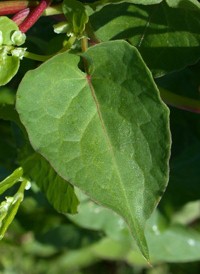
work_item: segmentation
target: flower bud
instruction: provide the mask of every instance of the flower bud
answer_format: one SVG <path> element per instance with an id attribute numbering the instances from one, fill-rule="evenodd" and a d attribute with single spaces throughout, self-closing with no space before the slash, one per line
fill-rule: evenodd
<path id="1" fill-rule="evenodd" d="M 68 32 L 69 28 L 69 24 L 65 22 L 60 22 L 58 23 L 54 25 L 53 24 L 54 32 L 58 34 L 63 33 L 64 33 Z"/>
<path id="2" fill-rule="evenodd" d="M 19 46 L 23 44 L 24 43 L 26 39 L 26 35 L 20 31 L 18 30 L 16 31 L 14 31 L 11 37 L 11 42 L 12 40 L 13 45 Z"/>
<path id="3" fill-rule="evenodd" d="M 22 60 L 24 56 L 26 49 L 27 48 L 16 48 L 11 51 L 12 56 L 18 57 L 21 61 Z"/>

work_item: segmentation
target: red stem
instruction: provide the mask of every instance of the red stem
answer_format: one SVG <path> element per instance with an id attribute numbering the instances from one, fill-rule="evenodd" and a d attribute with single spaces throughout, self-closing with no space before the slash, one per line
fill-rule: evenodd
<path id="1" fill-rule="evenodd" d="M 4 15 L 13 14 L 14 14 L 28 7 L 31 7 L 36 6 L 37 1 L 20 1 L 14 0 L 16 1 L 6 1 L 0 2 L 0 16 Z"/>
<path id="2" fill-rule="evenodd" d="M 30 8 L 25 8 L 27 9 L 24 9 L 15 14 L 12 18 L 12 19 L 18 26 L 26 19 L 30 12 Z"/>
<path id="3" fill-rule="evenodd" d="M 50 3 L 50 0 L 41 0 L 37 7 L 36 7 L 31 11 L 29 15 L 19 26 L 20 31 L 24 33 L 28 31 L 36 22 Z"/>

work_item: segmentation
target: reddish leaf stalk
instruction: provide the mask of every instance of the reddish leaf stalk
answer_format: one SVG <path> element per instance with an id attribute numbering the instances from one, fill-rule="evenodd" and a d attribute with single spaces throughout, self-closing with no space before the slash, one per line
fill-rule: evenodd
<path id="1" fill-rule="evenodd" d="M 6 1 L 0 2 L 0 16 L 11 14 L 14 14 L 28 7 L 33 7 L 37 5 L 37 2 L 35 1 L 20 1 L 14 0 L 16 1 Z"/>
<path id="2" fill-rule="evenodd" d="M 25 8 L 27 9 L 24 9 L 15 14 L 12 18 L 12 19 L 18 26 L 26 19 L 30 12 L 30 8 Z"/>
<path id="3" fill-rule="evenodd" d="M 19 26 L 20 31 L 24 33 L 28 31 L 36 22 L 50 3 L 50 0 L 42 0 L 38 5 L 38 6 L 33 9 L 28 16 Z"/>
<path id="4" fill-rule="evenodd" d="M 191 112 L 200 114 L 200 102 L 197 100 L 193 99 L 178 95 L 174 93 L 159 87 L 161 97 L 164 102 L 169 105 L 175 107 L 179 109 L 185 110 Z"/>

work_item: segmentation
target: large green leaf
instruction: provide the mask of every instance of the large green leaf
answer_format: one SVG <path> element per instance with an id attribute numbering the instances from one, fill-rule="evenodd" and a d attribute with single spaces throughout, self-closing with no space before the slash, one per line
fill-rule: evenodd
<path id="1" fill-rule="evenodd" d="M 109 5 L 105 7 L 91 16 L 90 20 L 96 35 L 99 40 L 104 41 L 119 39 L 126 39 L 133 45 L 137 47 L 148 66 L 153 72 L 155 76 L 160 76 L 168 72 L 179 69 L 198 60 L 200 55 L 200 35 L 199 31 L 200 27 L 200 9 L 191 10 L 186 8 L 172 8 L 163 2 L 157 5 L 143 6 L 124 3 L 117 5 Z"/>
<path id="2" fill-rule="evenodd" d="M 71 221 L 75 223 L 79 226 L 83 228 L 93 230 L 102 231 L 108 236 L 113 239 L 118 239 L 116 240 L 122 239 L 123 243 L 127 242 L 126 239 L 128 238 L 123 236 L 126 235 L 124 236 L 131 234 L 127 232 L 127 227 L 124 222 L 122 218 L 121 218 L 115 213 L 93 202 L 85 195 L 76 189 L 80 203 L 78 210 L 78 214 L 74 215 L 72 215 L 68 214 L 67 216 Z M 128 241 L 129 245 L 131 245 L 131 240 L 129 236 Z"/>
<path id="3" fill-rule="evenodd" d="M 160 98 L 152 77 L 136 48 L 123 41 L 116 41 L 97 45 L 88 49 L 84 56 L 88 63 L 88 76 L 78 68 L 79 62 L 79 57 L 66 53 L 57 56 L 48 61 L 35 70 L 28 72 L 20 84 L 17 96 L 17 107 L 20 117 L 28 132 L 30 140 L 34 148 L 45 157 L 59 174 L 68 181 L 84 190 L 90 197 L 103 205 L 112 209 L 122 216 L 128 224 L 144 256 L 149 257 L 143 230 L 146 220 L 151 214 L 160 199 L 168 181 L 168 164 L 170 144 L 170 140 L 168 120 L 169 116 L 168 110 L 162 102 Z"/>

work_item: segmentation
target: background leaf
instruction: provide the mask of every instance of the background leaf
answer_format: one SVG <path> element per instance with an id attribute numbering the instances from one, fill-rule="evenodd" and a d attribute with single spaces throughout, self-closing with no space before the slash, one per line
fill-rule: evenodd
<path id="1" fill-rule="evenodd" d="M 27 157 L 23 159 L 21 163 L 24 169 L 24 173 L 34 181 L 38 184 L 42 191 L 44 191 L 48 200 L 58 212 L 63 213 L 70 213 L 72 214 L 77 213 L 78 200 L 74 192 L 73 186 L 59 176 L 53 169 L 50 165 L 42 156 L 34 152 Z"/>
<path id="2" fill-rule="evenodd" d="M 62 6 L 64 14 L 66 17 L 69 24 L 69 33 L 71 33 L 78 37 L 82 35 L 85 29 L 85 25 L 88 21 L 89 18 L 88 17 L 85 6 L 80 2 L 76 0 L 64 0 L 62 4 Z"/>
<path id="3" fill-rule="evenodd" d="M 121 258 L 133 265 L 137 264 L 146 265 L 146 263 L 138 252 L 138 251 L 131 238 L 127 225 L 120 217 L 109 210 L 98 205 L 88 199 L 82 199 L 79 208 L 79 212 L 77 215 L 73 216 L 68 215 L 68 218 L 81 227 L 93 230 L 99 230 L 105 233 L 104 238 L 93 246 L 94 253 L 98 257 L 117 260 Z M 200 254 L 198 251 L 200 247 L 200 237 L 198 232 L 191 228 L 183 226 L 179 220 L 183 220 L 185 214 L 187 214 L 187 218 L 190 218 L 192 212 L 179 212 L 179 217 L 174 218 L 172 223 L 168 221 L 157 209 L 147 222 L 145 232 L 150 252 L 151 263 L 154 265 L 159 262 L 181 262 L 199 260 Z M 194 205 L 190 210 L 194 211 Z M 78 196 L 80 199 L 80 194 L 78 192 Z M 199 203 L 195 205 L 198 207 Z"/>
<path id="4" fill-rule="evenodd" d="M 132 3 L 134 4 L 149 5 L 157 4 L 163 1 L 164 0 L 126 0 L 128 1 L 124 0 L 101 0 L 99 2 L 98 0 L 95 4 L 95 2 L 91 5 L 94 6 L 96 6 L 94 7 L 101 5 L 99 6 L 103 6 L 107 4 L 116 4 L 124 2 Z"/>
<path id="5" fill-rule="evenodd" d="M 191 228 L 183 226 L 179 224 L 171 224 L 167 226 L 162 224 L 162 223 L 167 221 L 163 217 L 159 212 L 155 212 L 151 219 L 148 221 L 146 229 L 146 236 L 148 241 L 151 257 L 153 261 L 181 262 L 188 261 L 199 260 L 200 256 L 200 236 L 198 232 Z"/>
<path id="6" fill-rule="evenodd" d="M 165 3 L 163 2 L 157 5 L 145 6 L 135 5 L 124 3 L 117 5 L 108 5 L 99 11 L 94 13 L 90 18 L 91 23 L 97 37 L 102 41 L 121 39 L 126 39 L 133 45 L 137 47 L 148 66 L 154 74 L 157 77 L 172 71 L 182 68 L 187 65 L 195 62 L 199 59 L 200 37 L 199 31 L 200 27 L 200 9 L 190 10 L 186 8 L 171 8 Z"/>
<path id="7" fill-rule="evenodd" d="M 15 94 L 12 89 L 11 89 L 8 87 L 1 87 L 0 90 L 0 106 L 5 105 L 14 105 L 15 101 Z"/>
<path id="8" fill-rule="evenodd" d="M 89 62 L 89 71 L 90 75 L 86 75 L 78 69 L 79 57 L 66 53 L 57 56 L 48 61 L 37 69 L 28 73 L 20 85 L 17 96 L 17 108 L 21 119 L 27 130 L 33 147 L 48 159 L 59 175 L 82 189 L 95 200 L 122 215 L 130 227 L 144 255 L 149 257 L 143 232 L 145 222 L 160 199 L 167 183 L 168 177 L 168 163 L 170 144 L 170 140 L 168 124 L 168 111 L 160 99 L 152 77 L 136 49 L 123 41 L 115 41 L 101 44 L 91 48 L 83 55 Z"/>
<path id="9" fill-rule="evenodd" d="M 171 216 L 173 213 L 188 202 L 198 200 L 200 196 L 199 180 L 200 176 L 199 162 L 200 138 L 200 118 L 199 114 L 185 111 L 171 107 L 170 118 L 172 119 L 170 124 L 173 142 L 170 165 L 170 178 L 168 188 L 164 195 L 160 205 L 167 215 Z M 181 70 L 164 76 L 156 80 L 157 84 L 172 92 L 181 96 L 184 96 L 189 99 L 192 98 L 199 102 L 200 94 L 199 96 L 200 77 L 199 79 L 200 71 L 200 63 L 198 63 Z"/>
<path id="10" fill-rule="evenodd" d="M 186 203 L 190 201 L 198 200 L 200 196 L 199 181 L 200 175 L 199 164 L 200 158 L 199 154 L 200 148 L 200 142 L 191 145 L 184 149 L 182 153 L 176 157 L 171 161 L 171 174 L 168 189 L 164 197 L 163 206 L 166 201 L 173 203 L 174 210 L 178 208 Z M 180 193 L 175 198 L 174 193 Z"/>
<path id="11" fill-rule="evenodd" d="M 198 0 L 165 0 L 167 4 L 171 7 L 175 7 L 187 9 L 198 9 L 200 8 L 200 4 Z"/>

